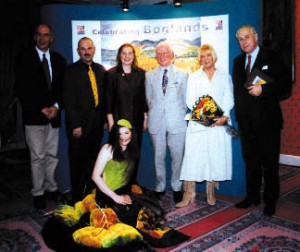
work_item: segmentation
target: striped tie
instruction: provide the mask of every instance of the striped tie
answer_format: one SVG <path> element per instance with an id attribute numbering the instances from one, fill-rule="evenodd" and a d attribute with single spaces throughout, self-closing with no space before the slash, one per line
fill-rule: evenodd
<path id="1" fill-rule="evenodd" d="M 168 70 L 166 69 L 165 68 L 163 75 L 162 82 L 162 86 L 163 94 L 165 95 L 168 82 L 168 78 L 167 74 Z"/>
<path id="2" fill-rule="evenodd" d="M 96 108 L 98 105 L 98 92 L 96 80 L 95 75 L 91 67 L 92 66 L 89 66 L 89 70 L 88 73 L 91 83 L 91 85 L 94 97 L 95 105 Z"/>
<path id="3" fill-rule="evenodd" d="M 251 55 L 248 55 L 247 67 L 246 68 L 247 76 L 249 76 L 251 71 Z"/>

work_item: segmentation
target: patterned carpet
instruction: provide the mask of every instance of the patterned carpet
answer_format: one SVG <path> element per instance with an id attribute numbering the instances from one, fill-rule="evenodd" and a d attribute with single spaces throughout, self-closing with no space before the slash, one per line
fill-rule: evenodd
<path id="1" fill-rule="evenodd" d="M 197 193 L 196 199 L 194 204 L 189 205 L 189 207 L 176 208 L 174 203 L 172 199 L 172 192 L 167 192 L 163 199 L 163 207 L 166 213 L 166 219 L 165 224 L 175 229 L 179 229 L 192 224 L 210 216 L 224 210 L 229 207 L 233 206 L 233 204 L 229 202 L 220 200 L 216 200 L 216 205 L 212 206 L 209 206 L 206 201 L 206 194 L 202 193 Z"/>
<path id="2" fill-rule="evenodd" d="M 8 220 L 0 221 L 0 252 L 35 252 L 39 251 L 44 252 L 48 252 L 52 251 L 46 246 L 40 234 L 43 223 L 34 219 L 33 217 L 27 215 L 13 218 Z"/>
<path id="3" fill-rule="evenodd" d="M 158 252 L 174 251 L 179 252 L 222 251 L 300 251 L 300 224 L 287 219 L 276 217 L 268 218 L 263 216 L 261 210 L 257 209 L 250 211 L 240 212 L 235 209 L 233 201 L 218 200 L 215 206 L 208 206 L 205 193 L 198 192 L 196 202 L 185 208 L 176 209 L 171 192 L 167 192 L 163 200 L 163 207 L 166 213 L 166 224 L 191 236 L 191 240 L 176 248 L 158 249 Z M 32 198 L 30 194 L 31 183 L 28 153 L 23 151 L 19 152 L 0 153 L 0 252 L 47 252 L 53 251 L 47 248 L 39 233 L 47 218 L 42 216 L 45 212 L 39 212 L 32 208 Z M 300 167 L 280 165 L 280 182 L 290 185 L 281 197 L 280 202 L 287 204 L 286 211 L 290 211 L 292 205 L 296 216 L 300 210 Z M 57 206 L 49 203 L 49 207 L 46 212 L 53 210 Z"/>
<path id="4" fill-rule="evenodd" d="M 297 204 L 300 205 L 300 187 L 299 187 L 294 190 L 290 192 L 289 192 L 282 196 L 282 200 L 293 204 Z"/>
<path id="5" fill-rule="evenodd" d="M 254 210 L 221 227 L 206 234 L 196 238 L 170 251 L 175 252 L 183 251 L 187 252 L 215 251 L 213 252 L 234 251 L 286 251 L 284 252 L 293 251 L 300 251 L 300 224 L 275 217 L 264 217 L 260 211 Z"/>
<path id="6" fill-rule="evenodd" d="M 189 252 L 212 251 L 216 252 L 220 251 L 286 251 L 300 251 L 300 224 L 287 220 L 276 217 L 264 217 L 261 211 L 253 210 L 216 229 L 199 236 L 195 237 L 191 240 L 173 249 L 164 251 L 180 252 Z M 0 252 L 16 252 L 20 251 L 29 252 L 47 252 L 53 251 L 46 247 L 39 233 L 45 220 L 39 216 L 21 216 L 0 222 Z M 184 228 L 188 232 L 189 228 L 194 229 L 195 226 L 199 226 L 199 231 L 203 231 L 206 227 L 204 220 L 215 215 L 223 215 L 224 210 L 234 205 L 229 202 L 218 200 L 215 207 L 207 206 L 205 197 L 201 195 L 197 198 L 196 203 L 186 208 L 176 209 L 172 200 L 172 193 L 167 193 L 163 201 L 165 210 L 170 207 L 166 222 L 169 225 L 177 229 Z"/>
<path id="7" fill-rule="evenodd" d="M 300 167 L 290 166 L 284 165 L 280 165 L 279 167 L 279 171 L 280 181 L 281 183 L 299 174 L 300 174 Z"/>
<path id="8" fill-rule="evenodd" d="M 217 252 L 231 251 L 229 252 L 260 251 L 293 252 L 300 251 L 300 222 L 296 222 L 291 220 L 275 216 L 271 217 L 265 217 L 260 208 L 246 210 L 242 213 L 230 205 L 228 205 L 220 211 L 216 211 L 213 213 L 208 213 L 197 221 L 194 220 L 194 216 L 190 218 L 189 212 L 196 206 L 191 206 L 184 210 L 172 210 L 168 219 L 169 223 L 186 234 L 192 237 L 189 241 L 177 247 L 165 249 L 157 249 L 156 252 L 200 252 L 204 251 Z M 293 211 L 290 205 L 286 205 L 285 212 L 294 215 L 300 211 L 300 175 L 300 167 L 284 166 L 280 166 L 280 182 L 286 184 L 293 184 L 297 185 L 291 188 L 279 198 L 282 204 L 294 204 Z M 201 205 L 205 206 L 205 198 L 198 195 L 201 200 L 196 203 L 201 213 Z M 216 205 L 223 204 L 219 199 Z M 210 211 L 210 207 L 206 205 L 206 209 Z M 176 211 L 184 211 L 181 213 L 176 213 Z M 176 224 L 173 225 L 174 219 Z"/>

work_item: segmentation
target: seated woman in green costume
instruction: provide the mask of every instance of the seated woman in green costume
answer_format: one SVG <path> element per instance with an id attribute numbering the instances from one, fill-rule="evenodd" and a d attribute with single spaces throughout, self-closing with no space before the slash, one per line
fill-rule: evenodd
<path id="1" fill-rule="evenodd" d="M 97 202 L 99 202 L 100 206 L 108 206 L 116 204 L 125 205 L 132 204 L 132 200 L 128 194 L 131 190 L 131 186 L 129 183 L 134 166 L 135 161 L 139 155 L 139 151 L 132 126 L 129 121 L 123 119 L 118 121 L 115 127 L 113 127 L 107 144 L 102 147 L 98 156 L 92 175 L 92 179 L 97 187 Z"/>
<path id="2" fill-rule="evenodd" d="M 137 185 L 130 185 L 131 176 L 136 160 L 139 156 L 139 149 L 137 143 L 136 134 L 130 122 L 123 118 L 115 123 L 110 133 L 109 139 L 107 144 L 103 145 L 98 156 L 92 175 L 92 179 L 97 187 L 92 194 L 88 195 L 81 202 L 77 202 L 74 207 L 68 206 L 63 206 L 54 213 L 54 220 L 48 222 L 44 228 L 42 234 L 47 245 L 57 251 L 71 250 L 72 252 L 77 251 L 95 251 L 90 249 L 109 251 L 152 251 L 151 247 L 166 247 L 173 246 L 186 241 L 189 237 L 180 232 L 163 225 L 161 222 L 163 219 L 163 212 L 160 205 L 151 194 L 149 191 L 144 191 Z M 72 237 L 66 243 L 66 237 Z M 56 239 L 53 239 L 51 234 L 55 235 Z M 58 236 L 58 232 L 65 234 Z M 65 225 L 60 225 L 62 221 Z M 57 220 L 59 216 L 60 221 Z"/>
<path id="3" fill-rule="evenodd" d="M 139 150 L 135 131 L 129 121 L 121 119 L 113 127 L 107 144 L 104 145 L 100 151 L 92 176 L 92 179 L 97 186 L 96 201 L 101 207 L 106 208 L 108 207 L 113 209 L 121 221 L 136 228 L 151 245 L 157 247 L 165 247 L 175 245 L 188 239 L 188 237 L 168 227 L 161 225 L 162 215 L 162 210 L 159 205 L 151 195 L 146 196 L 146 192 L 137 192 L 140 190 L 134 190 L 130 182 L 131 175 L 134 168 L 135 161 L 139 156 Z"/>

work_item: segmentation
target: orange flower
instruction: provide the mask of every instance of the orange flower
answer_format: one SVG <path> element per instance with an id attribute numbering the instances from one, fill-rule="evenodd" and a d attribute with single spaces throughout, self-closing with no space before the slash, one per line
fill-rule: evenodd
<path id="1" fill-rule="evenodd" d="M 142 194 L 143 192 L 140 186 L 136 184 L 133 184 L 131 188 L 131 192 L 137 194 Z"/>
<path id="2" fill-rule="evenodd" d="M 83 199 L 82 204 L 82 206 L 85 210 L 87 212 L 91 211 L 93 209 L 98 208 L 96 207 L 95 198 L 95 194 L 93 193 L 88 195 Z"/>
<path id="3" fill-rule="evenodd" d="M 212 97 L 208 95 L 204 95 L 206 96 L 198 97 L 200 98 L 196 101 L 192 111 L 190 120 L 196 121 L 205 126 L 209 126 L 215 122 L 214 119 L 222 116 L 223 115 L 223 111 L 222 110 L 216 103 Z"/>
<path id="4" fill-rule="evenodd" d="M 94 227 L 108 228 L 113 225 L 119 222 L 120 222 L 115 212 L 110 208 L 98 208 L 93 210 L 92 209 L 90 216 L 90 225 Z"/>

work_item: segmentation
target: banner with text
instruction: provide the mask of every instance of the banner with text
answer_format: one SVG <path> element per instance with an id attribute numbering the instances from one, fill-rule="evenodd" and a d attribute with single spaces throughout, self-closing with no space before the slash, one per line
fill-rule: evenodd
<path id="1" fill-rule="evenodd" d="M 229 66 L 228 15 L 220 15 L 216 16 L 168 19 L 142 20 L 97 21 L 77 20 L 72 21 L 73 62 L 78 60 L 77 48 L 78 40 L 83 37 L 89 37 L 94 41 L 96 48 L 96 52 L 94 61 L 102 64 L 107 70 L 116 64 L 117 49 L 124 43 L 131 43 L 135 48 L 139 66 L 149 71 L 158 65 L 155 59 L 155 48 L 156 44 L 162 41 L 167 41 L 171 46 L 175 53 L 175 60 L 174 64 L 191 72 L 196 70 L 199 66 L 197 57 L 199 46 L 207 43 L 212 45 L 216 51 L 218 56 L 218 60 L 216 66 L 227 72 L 229 71 Z"/>

